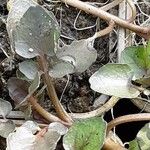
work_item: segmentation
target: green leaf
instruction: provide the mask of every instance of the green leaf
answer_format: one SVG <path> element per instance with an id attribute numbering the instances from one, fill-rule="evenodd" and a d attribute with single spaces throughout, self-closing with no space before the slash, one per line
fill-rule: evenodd
<path id="1" fill-rule="evenodd" d="M 12 107 L 11 103 L 7 101 L 0 98 L 0 116 L 1 114 L 4 119 L 5 119 L 7 115 L 11 112 L 12 108 Z"/>
<path id="2" fill-rule="evenodd" d="M 92 118 L 84 120 L 79 121 L 74 123 L 70 128 L 67 134 L 64 136 L 63 141 L 63 147 L 64 145 L 65 150 L 100 150 L 102 147 L 104 142 L 106 131 L 106 123 L 102 118 L 98 117 L 96 118 Z"/>
<path id="3" fill-rule="evenodd" d="M 143 45 L 144 46 L 139 45 L 141 46 L 134 46 L 126 48 L 122 53 L 121 58 L 121 62 L 129 65 L 130 67 L 134 72 L 134 78 L 137 79 L 150 76 L 150 41 L 147 46 Z"/>
<path id="4" fill-rule="evenodd" d="M 91 87 L 94 91 L 108 95 L 113 95 L 117 97 L 126 98 L 133 98 L 137 97 L 140 93 L 139 91 L 132 87 L 131 82 L 131 78 L 132 80 L 133 73 L 128 65 L 124 64 L 107 64 L 102 67 L 90 77 L 89 81 L 91 85 Z"/>
<path id="5" fill-rule="evenodd" d="M 38 71 L 37 65 L 35 61 L 31 60 L 27 60 L 25 61 L 24 61 L 20 63 L 19 64 L 19 69 L 28 79 L 33 80 L 35 78 L 36 74 Z"/>
<path id="6" fill-rule="evenodd" d="M 82 39 L 84 40 L 74 41 L 70 44 L 72 45 L 66 45 L 57 51 L 56 56 L 60 59 L 68 62 L 75 66 L 75 68 L 74 72 L 83 72 L 91 66 L 94 61 L 95 63 L 97 56 L 97 51 L 94 49 L 92 41 L 89 39 Z"/>
<path id="7" fill-rule="evenodd" d="M 133 141 L 135 142 L 131 142 L 130 147 L 132 146 L 137 147 L 138 144 L 138 148 L 136 149 L 135 150 L 139 150 L 137 149 L 144 150 L 149 150 L 150 148 L 150 123 L 147 123 L 138 133 L 135 140 Z M 134 150 L 134 149 L 129 148 L 131 149 L 129 150 Z"/>
<path id="8" fill-rule="evenodd" d="M 49 12 L 45 9 L 37 4 L 27 0 L 27 1 L 23 3 L 20 1 L 15 2 L 15 5 L 11 8 L 13 10 L 9 12 L 8 18 L 8 22 L 7 25 L 10 37 L 12 42 L 11 42 L 15 49 L 16 53 L 23 57 L 28 58 L 32 58 L 39 55 L 43 55 L 46 54 L 51 56 L 55 55 L 55 47 L 59 37 L 60 33 L 58 24 L 54 15 L 52 12 Z M 21 5 L 27 5 L 26 9 L 21 10 L 23 6 Z M 17 14 L 16 15 L 16 10 L 17 10 L 22 13 L 21 14 L 17 12 Z M 13 27 L 9 24 L 14 23 Z M 15 11 L 13 11 L 14 8 Z M 15 14 L 14 16 L 12 15 Z M 11 26 L 10 28 L 9 25 Z"/>
<path id="9" fill-rule="evenodd" d="M 134 140 L 129 142 L 129 150 L 140 150 L 137 140 L 136 139 Z"/>

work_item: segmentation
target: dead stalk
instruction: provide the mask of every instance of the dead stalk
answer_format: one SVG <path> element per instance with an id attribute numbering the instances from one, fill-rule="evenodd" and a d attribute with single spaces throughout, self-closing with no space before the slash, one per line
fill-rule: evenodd
<path id="1" fill-rule="evenodd" d="M 150 113 L 138 113 L 140 114 L 135 114 L 127 115 L 116 118 L 108 123 L 107 130 L 107 134 L 108 134 L 110 130 L 111 132 L 111 128 L 112 129 L 116 126 L 121 124 L 129 122 L 142 121 L 150 121 Z"/>
<path id="2" fill-rule="evenodd" d="M 104 29 L 99 31 L 98 33 L 97 31 L 93 37 L 95 39 L 99 37 L 101 37 L 105 35 L 110 33 L 113 29 L 115 25 L 114 21 L 110 21 L 109 24 L 109 26 Z"/>
<path id="3" fill-rule="evenodd" d="M 52 81 L 51 77 L 49 76 L 48 69 L 49 71 L 47 62 L 46 57 L 42 56 L 39 56 L 38 59 L 37 59 L 41 70 L 44 72 L 43 76 L 42 76 L 44 81 L 47 86 L 47 91 L 48 95 L 50 98 L 50 99 L 52 102 L 57 113 L 61 120 L 62 119 L 64 121 L 69 123 L 70 124 L 72 123 L 72 119 L 71 118 L 65 110 L 61 104 L 58 98 L 54 87 Z"/>
<path id="4" fill-rule="evenodd" d="M 115 0 L 99 8 L 105 11 L 107 11 L 116 6 L 120 4 L 123 0 Z"/>
<path id="5" fill-rule="evenodd" d="M 146 39 L 149 39 L 150 37 L 150 28 L 148 27 L 142 27 L 129 22 L 127 19 L 127 21 L 120 18 L 109 13 L 104 11 L 104 10 L 101 9 L 84 2 L 83 2 L 79 0 L 60 0 L 63 2 L 67 4 L 68 5 L 75 7 L 88 13 L 94 15 L 103 19 L 108 22 L 112 20 L 118 25 L 122 27 L 130 30 L 136 33 Z"/>
<path id="6" fill-rule="evenodd" d="M 67 126 L 68 126 L 72 125 L 68 123 L 63 121 L 59 118 L 54 115 L 52 115 L 52 114 L 48 112 L 38 104 L 36 99 L 32 96 L 27 100 L 31 103 L 31 104 L 34 109 L 44 118 L 48 121 L 51 122 L 59 122 Z"/>
<path id="7" fill-rule="evenodd" d="M 126 148 L 122 147 L 119 143 L 114 141 L 110 138 L 109 137 L 105 139 L 105 142 L 103 147 L 102 150 L 128 150 Z"/>
<path id="8" fill-rule="evenodd" d="M 74 119 L 84 119 L 94 117 L 99 116 L 103 114 L 109 110 L 118 102 L 120 98 L 112 96 L 104 105 L 97 109 L 90 112 L 84 113 L 70 113 L 70 116 Z"/>

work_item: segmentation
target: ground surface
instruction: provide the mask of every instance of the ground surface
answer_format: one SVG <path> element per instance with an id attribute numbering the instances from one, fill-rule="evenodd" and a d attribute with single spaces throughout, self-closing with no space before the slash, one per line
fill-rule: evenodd
<path id="1" fill-rule="evenodd" d="M 91 90 L 88 81 L 89 77 L 101 66 L 109 62 L 110 61 L 109 40 L 109 36 L 104 36 L 104 37 L 97 39 L 95 43 L 95 47 L 98 53 L 98 57 L 95 63 L 85 72 L 81 74 L 76 74 L 70 75 L 68 84 L 65 92 L 62 97 L 62 103 L 65 108 L 69 111 L 74 112 L 85 112 L 91 110 L 95 98 L 99 95 Z M 100 20 L 100 25 L 84 30 L 79 30 L 75 29 L 73 25 L 79 10 L 71 7 L 67 7 L 59 2 L 57 5 L 51 6 L 49 2 L 45 1 L 41 4 L 46 8 L 53 11 L 61 27 L 61 38 L 63 42 L 69 44 L 75 39 L 80 39 L 87 38 L 91 36 L 96 32 L 96 28 L 101 29 L 105 28 L 108 25 L 104 21 Z M 0 97 L 10 101 L 13 105 L 13 103 L 10 98 L 5 84 L 8 78 L 15 75 L 16 68 L 18 67 L 17 62 L 22 60 L 15 58 L 12 66 L 8 68 L 6 61 L 4 67 L 1 63 L 0 70 L 1 74 L 3 74 L 3 80 L 0 81 L 0 91 L 1 89 Z M 10 48 L 8 36 L 6 30 L 5 24 L 0 22 L 0 62 L 2 62 L 6 57 L 4 51 L 9 55 Z M 120 115 L 139 112 L 139 109 L 132 104 L 129 100 L 123 100 L 117 104 L 114 109 L 114 113 L 115 117 Z M 136 124 L 136 130 L 135 128 L 135 124 L 129 126 L 123 125 L 125 126 L 117 128 L 117 132 L 121 137 L 125 141 L 132 140 L 136 134 L 138 130 L 143 124 Z M 86 13 L 81 12 L 76 24 L 76 28 L 83 28 L 89 26 L 93 26 L 96 22 L 97 18 L 90 15 L 84 14 Z M 62 93 L 68 79 L 69 78 L 65 77 L 61 79 L 54 80 L 55 87 L 59 97 L 60 97 Z M 3 0 L 0 4 L 0 16 L 4 21 L 8 13 L 6 9 L 6 1 Z M 52 111 L 53 109 L 48 99 L 44 99 L 46 100 L 41 101 L 41 105 L 48 111 Z M 5 140 L 1 138 L 0 141 L 0 150 L 5 150 Z M 129 135 L 130 134 L 124 134 L 125 129 L 127 131 L 129 127 L 133 129 L 133 133 Z M 110 112 L 108 112 L 105 117 L 107 121 L 111 120 Z M 62 150 L 61 143 L 56 150 Z M 112 12 L 117 13 L 118 8 L 116 7 Z M 111 52 L 115 55 L 114 51 L 116 46 L 114 43 L 114 48 Z M 116 35 L 112 35 L 112 42 L 116 37 Z M 101 3 L 106 2 L 101 0 Z"/>

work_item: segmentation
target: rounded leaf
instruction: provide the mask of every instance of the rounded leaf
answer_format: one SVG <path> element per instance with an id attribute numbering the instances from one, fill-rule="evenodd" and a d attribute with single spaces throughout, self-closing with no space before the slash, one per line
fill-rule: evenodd
<path id="1" fill-rule="evenodd" d="M 133 73 L 129 66 L 125 64 L 107 64 L 102 67 L 90 77 L 89 81 L 91 85 L 91 87 L 94 91 L 108 95 L 113 95 L 117 97 L 126 98 L 133 98 L 137 97 L 140 93 L 137 89 L 133 88 L 131 84 L 131 78 L 132 80 Z"/>
<path id="2" fill-rule="evenodd" d="M 9 134 L 15 130 L 15 125 L 11 120 L 8 120 L 4 121 L 0 121 L 0 136 L 5 137 L 3 138 L 7 138 Z"/>
<path id="3" fill-rule="evenodd" d="M 28 93 L 28 89 L 30 85 L 27 81 L 15 78 L 16 77 L 13 77 L 9 79 L 7 84 L 9 92 L 10 97 L 14 100 L 15 104 L 18 105 L 27 97 Z"/>
<path id="4" fill-rule="evenodd" d="M 7 138 L 7 146 L 6 150 L 33 150 L 36 138 L 36 136 L 32 134 L 32 130 L 31 132 L 28 128 L 24 127 L 20 127 L 16 129 L 16 132 L 10 133 L 8 137 Z"/>
<path id="5" fill-rule="evenodd" d="M 12 107 L 11 103 L 7 101 L 0 98 L 0 116 L 1 114 L 4 119 L 5 119 L 7 115 L 11 112 L 12 108 Z"/>
<path id="6" fill-rule="evenodd" d="M 19 69 L 28 79 L 33 80 L 35 78 L 36 74 L 38 71 L 37 67 L 36 62 L 35 62 L 32 60 L 28 60 L 24 61 L 20 63 L 19 64 Z"/>
<path id="7" fill-rule="evenodd" d="M 68 128 L 62 124 L 58 122 L 54 122 L 49 125 L 49 129 L 56 131 L 61 135 L 63 135 L 67 133 L 68 132 Z"/>
<path id="8" fill-rule="evenodd" d="M 75 71 L 73 72 L 83 72 L 91 66 L 94 61 L 95 63 L 97 56 L 97 52 L 94 48 L 91 40 L 87 39 L 82 39 L 84 40 L 74 41 L 69 45 L 66 45 L 60 49 L 58 50 L 57 50 L 56 54 L 59 59 L 65 60 L 69 62 L 70 63 L 75 66 Z"/>
<path id="9" fill-rule="evenodd" d="M 61 60 L 57 60 L 52 66 L 49 70 L 49 75 L 54 78 L 60 78 L 66 75 L 70 74 L 74 72 L 74 66 L 70 63 L 66 61 Z"/>
<path id="10" fill-rule="evenodd" d="M 102 147 L 104 142 L 106 129 L 106 123 L 102 118 L 98 117 L 96 118 L 92 118 L 84 120 L 77 122 L 76 122 L 70 127 L 68 132 L 63 138 L 63 145 L 65 150 L 82 150 L 80 149 L 89 150 L 100 150 Z"/>
<path id="11" fill-rule="evenodd" d="M 150 44 L 149 42 L 147 46 L 142 45 L 144 46 L 139 45 L 141 46 L 135 46 L 124 48 L 126 49 L 122 52 L 121 57 L 121 63 L 123 63 L 128 64 L 133 71 L 134 73 L 134 78 L 132 79 L 137 79 L 145 77 L 149 77 L 150 75 Z"/>
<path id="12" fill-rule="evenodd" d="M 17 54 L 18 54 L 23 57 L 28 58 L 32 58 L 39 55 L 43 55 L 46 54 L 51 56 L 55 55 L 55 46 L 59 37 L 60 33 L 59 29 L 58 24 L 53 13 L 48 11 L 36 3 L 35 4 L 32 0 L 22 1 L 24 2 L 20 1 L 17 0 L 13 5 L 10 12 L 8 16 L 7 26 L 10 37 L 11 42 Z M 13 26 L 11 25 L 13 22 Z M 22 7 L 26 6 L 25 7 L 25 8 Z"/>

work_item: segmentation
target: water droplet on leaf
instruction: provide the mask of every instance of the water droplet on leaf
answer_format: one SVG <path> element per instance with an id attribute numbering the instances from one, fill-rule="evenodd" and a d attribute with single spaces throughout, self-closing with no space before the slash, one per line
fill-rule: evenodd
<path id="1" fill-rule="evenodd" d="M 29 48 L 29 52 L 33 52 L 34 50 L 31 48 Z"/>

